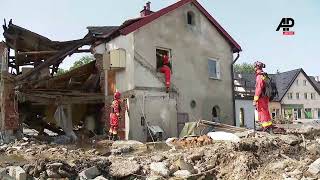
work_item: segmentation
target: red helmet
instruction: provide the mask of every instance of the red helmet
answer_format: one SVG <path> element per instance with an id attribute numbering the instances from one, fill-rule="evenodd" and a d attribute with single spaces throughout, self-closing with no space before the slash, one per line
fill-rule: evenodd
<path id="1" fill-rule="evenodd" d="M 114 93 L 114 99 L 120 99 L 121 93 L 117 91 Z"/>
<path id="2" fill-rule="evenodd" d="M 265 68 L 265 64 L 261 62 L 257 61 L 254 63 L 254 67 L 260 69 Z"/>

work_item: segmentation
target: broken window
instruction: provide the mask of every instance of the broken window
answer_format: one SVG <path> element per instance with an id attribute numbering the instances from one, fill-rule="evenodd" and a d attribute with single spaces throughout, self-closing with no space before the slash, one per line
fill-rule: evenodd
<path id="1" fill-rule="evenodd" d="M 188 25 L 195 25 L 195 16 L 194 12 L 190 11 L 188 12 L 187 13 L 187 21 Z"/>
<path id="2" fill-rule="evenodd" d="M 170 50 L 168 49 L 161 48 L 157 48 L 156 51 L 156 56 L 157 70 L 163 66 L 163 59 L 162 59 L 163 57 L 161 56 L 165 55 L 169 57 L 169 67 L 171 70 L 172 72 L 171 56 Z"/>
<path id="3" fill-rule="evenodd" d="M 220 79 L 220 66 L 219 61 L 218 61 L 214 59 L 209 59 L 208 62 L 208 66 L 209 78 L 218 79 Z"/>

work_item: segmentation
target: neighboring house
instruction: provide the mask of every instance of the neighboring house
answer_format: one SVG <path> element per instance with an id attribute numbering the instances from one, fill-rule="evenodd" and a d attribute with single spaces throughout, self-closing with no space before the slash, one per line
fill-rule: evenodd
<path id="1" fill-rule="evenodd" d="M 272 74 L 268 75 L 276 82 L 278 92 L 278 96 L 269 104 L 270 113 L 273 119 L 286 119 L 290 121 L 298 119 L 320 119 L 320 86 L 314 77 L 309 76 L 305 73 L 303 69 L 298 69 L 289 71 L 276 74 Z M 252 74 L 240 74 L 235 75 L 235 83 L 236 113 L 237 111 L 236 118 L 237 126 L 243 125 L 247 127 L 253 121 L 254 115 L 254 108 L 252 105 L 252 101 L 254 93 L 254 88 L 255 76 L 252 72 Z M 243 123 L 242 119 L 246 119 Z M 250 113 L 250 116 L 245 114 Z M 243 113 L 245 118 L 243 118 Z"/>
<path id="2" fill-rule="evenodd" d="M 241 48 L 207 11 L 196 0 L 182 0 L 156 12 L 151 12 L 149 2 L 141 12 L 141 17 L 125 21 L 121 26 L 88 27 L 89 34 L 102 40 L 96 42 L 94 48 L 95 56 L 103 60 L 105 72 L 105 94 L 110 95 L 114 89 L 109 86 L 115 87 L 124 93 L 130 92 L 135 95 L 128 99 L 129 112 L 126 117 L 124 126 L 126 138 L 145 141 L 150 132 L 147 126 L 158 126 L 164 130 L 165 137 L 177 136 L 184 123 L 190 121 L 196 121 L 200 119 L 215 120 L 230 124 L 234 124 L 234 110 L 232 84 L 232 73 L 233 53 L 239 53 Z M 168 53 L 172 64 L 171 89 L 169 93 L 165 93 L 164 75 L 157 71 L 159 58 L 155 53 Z"/>
<path id="3" fill-rule="evenodd" d="M 255 117 L 254 116 L 255 110 L 253 104 L 253 99 L 255 87 L 255 75 L 250 73 L 235 73 L 234 77 L 235 99 L 235 110 L 236 122 L 236 126 L 249 128 L 252 129 L 254 128 Z"/>
<path id="4" fill-rule="evenodd" d="M 278 117 L 292 120 L 293 119 L 320 119 L 320 92 L 315 80 L 313 77 L 309 77 L 302 68 L 278 74 L 276 79 L 278 88 L 279 96 L 276 100 L 271 103 L 270 107 L 273 119 Z"/>

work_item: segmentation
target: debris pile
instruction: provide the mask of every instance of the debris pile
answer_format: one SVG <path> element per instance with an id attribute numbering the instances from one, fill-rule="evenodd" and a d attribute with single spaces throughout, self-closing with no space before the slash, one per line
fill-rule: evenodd
<path id="1" fill-rule="evenodd" d="M 17 141 L 13 143 L 0 146 L 0 177 L 6 176 L 16 179 L 24 179 L 32 177 L 42 179 L 56 178 L 63 179 L 157 179 L 206 179 L 291 179 L 320 178 L 320 146 L 318 137 L 307 136 L 304 138 L 300 135 L 289 134 L 285 135 L 272 135 L 265 133 L 257 133 L 241 139 L 240 142 L 212 140 L 209 136 L 191 137 L 171 140 L 169 146 L 164 143 L 150 143 L 145 144 L 134 141 L 121 141 L 113 142 L 105 140 L 100 140 L 86 146 L 48 144 L 32 139 Z"/>

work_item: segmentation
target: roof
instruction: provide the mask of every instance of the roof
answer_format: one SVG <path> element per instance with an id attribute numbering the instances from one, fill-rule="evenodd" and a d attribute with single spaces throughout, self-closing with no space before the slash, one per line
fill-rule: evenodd
<path id="1" fill-rule="evenodd" d="M 278 93 L 278 97 L 275 98 L 274 101 L 281 101 L 282 99 L 285 95 L 295 80 L 296 78 L 299 74 L 301 70 L 302 69 L 297 69 L 293 70 L 276 74 L 274 74 L 270 75 L 272 79 L 274 79 L 276 83 Z"/>
<path id="2" fill-rule="evenodd" d="M 54 55 L 59 51 L 63 50 L 78 43 L 81 40 L 61 41 L 53 41 L 48 38 L 43 36 L 24 28 L 17 25 L 13 24 L 11 19 L 8 25 L 3 25 L 4 32 L 3 35 L 6 41 L 6 45 L 10 48 L 16 50 L 18 53 L 14 55 L 16 56 L 14 61 L 16 65 L 28 65 L 32 62 L 43 60 L 45 60 Z M 33 54 L 22 54 L 25 52 L 34 52 L 36 51 L 48 51 L 54 53 L 49 53 L 41 54 L 37 53 Z"/>
<path id="3" fill-rule="evenodd" d="M 278 97 L 277 97 L 272 101 L 281 101 L 288 91 L 293 83 L 294 83 L 297 77 L 300 73 L 300 72 L 304 74 L 304 75 L 317 92 L 320 94 L 320 83 L 316 82 L 315 79 L 308 76 L 307 75 L 302 68 L 298 69 L 275 74 L 269 74 L 270 77 L 275 81 L 278 93 Z M 244 82 L 245 82 L 247 87 L 254 87 L 255 85 L 255 74 L 253 73 L 242 73 L 241 76 L 242 83 L 240 84 L 244 86 Z"/>
<path id="4" fill-rule="evenodd" d="M 316 81 L 315 77 L 313 76 L 309 76 L 310 79 L 319 90 L 320 90 L 320 82 Z"/>
<path id="5" fill-rule="evenodd" d="M 108 34 L 119 28 L 119 26 L 91 26 L 87 27 L 88 31 L 95 36 L 98 35 Z"/>
<path id="6" fill-rule="evenodd" d="M 137 30 L 138 29 L 165 15 L 188 3 L 193 3 L 198 9 L 209 21 L 218 31 L 229 43 L 232 47 L 233 52 L 238 52 L 242 51 L 242 50 L 240 46 L 224 29 L 196 0 L 181 0 L 171 5 L 149 15 L 142 18 L 140 18 L 129 20 L 129 24 L 127 21 L 124 23 L 116 30 L 111 33 L 107 30 L 105 38 L 107 38 L 114 35 L 117 36 L 122 35 L 126 35 Z M 98 30 L 100 32 L 104 30 Z"/>

